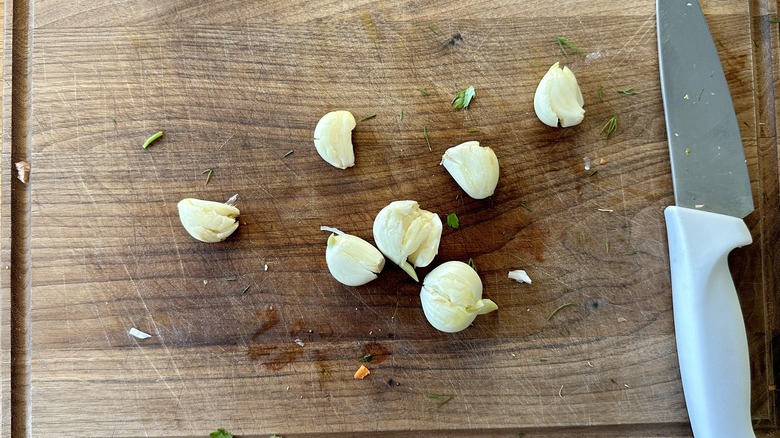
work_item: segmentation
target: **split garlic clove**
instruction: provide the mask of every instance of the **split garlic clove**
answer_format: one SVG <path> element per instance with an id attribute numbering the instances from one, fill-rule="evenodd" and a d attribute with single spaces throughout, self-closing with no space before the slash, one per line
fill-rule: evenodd
<path id="1" fill-rule="evenodd" d="M 385 263 L 385 258 L 379 250 L 366 241 L 356 236 L 343 234 L 331 234 L 327 241 L 327 245 L 325 257 L 328 268 L 332 276 L 341 283 L 348 286 L 361 286 L 377 278 L 377 274 L 381 272 Z"/>
<path id="2" fill-rule="evenodd" d="M 223 241 L 235 231 L 239 224 L 236 219 L 240 213 L 238 208 L 231 204 L 187 198 L 178 202 L 178 211 L 181 222 L 187 232 L 196 239 L 203 242 L 212 243 Z"/>
<path id="3" fill-rule="evenodd" d="M 584 119 L 584 101 L 580 88 L 574 75 L 568 67 L 560 68 L 557 61 L 548 71 L 541 80 L 534 95 L 534 109 L 539 119 L 548 126 L 557 127 L 559 123 L 561 127 L 570 127 L 578 124 Z"/>
<path id="4" fill-rule="evenodd" d="M 437 254 L 442 231 L 442 222 L 438 215 L 420 208 L 417 202 L 409 200 L 394 201 L 380 211 L 373 223 L 373 235 L 378 248 L 384 255 L 397 264 L 415 280 L 419 281 L 413 267 L 426 267 Z"/>
<path id="5" fill-rule="evenodd" d="M 321 118 L 317 124 L 314 131 L 314 144 L 316 149 L 319 154 L 325 161 L 334 166 L 341 169 L 345 169 L 354 165 L 355 161 L 353 146 L 351 136 L 356 124 L 354 116 L 348 111 L 336 111 L 328 113 Z"/>
<path id="6" fill-rule="evenodd" d="M 483 199 L 492 195 L 497 185 L 499 176 L 499 166 L 497 158 L 493 150 L 488 147 L 481 147 L 478 141 L 469 141 L 448 149 L 443 156 L 441 163 L 464 191 L 471 197 L 475 199 Z"/>
<path id="7" fill-rule="evenodd" d="M 470 325 L 478 315 L 495 311 L 499 307 L 491 300 L 482 298 L 483 287 L 481 280 L 475 270 L 465 263 L 457 261 L 450 261 L 442 264 L 434 269 L 425 277 L 420 295 L 423 311 L 430 324 L 435 328 L 441 331 L 451 333 L 461 331 Z"/>

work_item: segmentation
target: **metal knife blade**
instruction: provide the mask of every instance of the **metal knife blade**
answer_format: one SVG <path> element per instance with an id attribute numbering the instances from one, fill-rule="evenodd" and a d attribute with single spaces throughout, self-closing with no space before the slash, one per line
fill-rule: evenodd
<path id="1" fill-rule="evenodd" d="M 728 265 L 728 253 L 735 248 L 750 244 L 753 238 L 742 218 L 754 209 L 746 162 L 733 105 L 721 64 L 702 11 L 695 0 L 657 0 L 656 5 L 660 74 L 676 204 L 665 209 L 670 262 L 675 334 L 683 391 L 694 436 L 698 438 L 753 438 L 750 403 L 750 367 L 746 331 L 738 298 Z"/>
<path id="2" fill-rule="evenodd" d="M 724 214 L 742 218 L 754 209 L 747 168 L 735 112 L 722 66 L 701 9 L 696 1 L 678 0 L 660 0 L 657 4 L 657 15 L 661 85 L 663 95 L 676 205 Z"/>

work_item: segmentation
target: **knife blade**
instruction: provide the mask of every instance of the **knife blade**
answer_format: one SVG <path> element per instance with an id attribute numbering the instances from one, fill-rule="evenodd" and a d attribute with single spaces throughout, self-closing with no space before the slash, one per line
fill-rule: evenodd
<path id="1" fill-rule="evenodd" d="M 696 0 L 657 0 L 656 7 L 659 66 L 675 199 L 675 205 L 665 208 L 670 264 L 675 334 L 684 396 L 694 436 L 698 438 L 720 437 L 727 438 L 755 437 L 751 423 L 749 357 L 745 326 L 736 290 L 729 270 L 727 258 L 732 249 L 753 243 L 750 232 L 742 219 L 754 209 L 749 177 L 738 125 L 726 79 L 704 15 Z"/>

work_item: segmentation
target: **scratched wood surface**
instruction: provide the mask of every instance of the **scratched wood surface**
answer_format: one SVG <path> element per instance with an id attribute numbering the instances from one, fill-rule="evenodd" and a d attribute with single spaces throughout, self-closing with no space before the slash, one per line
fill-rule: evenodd
<path id="1" fill-rule="evenodd" d="M 2 206 L 2 434 L 9 437 L 12 423 L 26 422 L 34 436 L 195 437 L 223 427 L 240 436 L 424 436 L 690 436 L 675 351 L 663 208 L 673 202 L 658 75 L 654 7 L 651 2 L 519 1 L 248 2 L 190 0 L 167 5 L 147 0 L 123 1 L 6 1 L 6 18 L 31 10 L 29 50 L 18 54 L 30 62 L 29 88 L 10 70 L 19 35 L 5 26 L 3 75 L 4 99 Z M 750 338 L 753 416 L 758 429 L 769 432 L 776 425 L 774 344 L 776 338 L 778 205 L 775 94 L 777 79 L 775 4 L 706 0 L 704 6 L 730 85 L 745 145 L 757 209 L 748 219 L 756 243 L 730 257 Z M 390 263 L 377 281 L 358 288 L 340 286 L 326 273 L 324 224 L 370 239 L 373 216 L 388 202 L 411 198 L 438 214 L 458 213 L 460 229 L 445 228 L 437 262 L 472 258 L 498 311 L 478 318 L 473 326 L 458 334 L 440 334 L 427 324 L 418 302 L 419 285 Z M 566 130 L 546 128 L 533 115 L 532 96 L 541 75 L 557 60 L 571 66 L 582 88 L 587 112 L 583 124 Z M 465 197 L 438 162 L 444 149 L 472 138 L 496 150 L 502 171 L 496 195 L 480 202 Z M 222 244 L 194 242 L 179 224 L 175 204 L 185 196 L 222 201 L 239 194 L 240 229 Z M 312 130 L 320 116 L 333 109 L 350 109 L 360 121 L 353 133 L 358 165 L 343 172 L 323 163 L 312 146 Z M 474 84 L 478 95 L 467 112 L 448 105 L 456 91 Z M 8 169 L 21 154 L 33 164 L 28 186 L 14 180 Z M 584 51 L 564 57 L 553 38 L 563 33 Z M 525 286 L 505 278 L 511 269 L 526 269 L 535 282 Z M 371 375 L 362 381 L 351 378 L 366 353 Z M 609 140 L 599 131 L 613 114 L 620 124 Z M 12 394 L 27 390 L 26 409 L 11 406 Z M 159 129 L 166 135 L 145 151 L 140 144 Z M 128 336 L 131 326 L 152 334 L 148 340 Z M 30 343 L 21 345 L 21 323 L 30 324 Z M 29 114 L 21 110 L 8 117 L 20 99 L 30 102 Z M 452 396 L 442 406 L 426 394 Z M 586 155 L 593 163 L 594 175 L 583 169 Z M 616 93 L 634 87 L 636 96 Z M 208 185 L 202 172 L 213 169 Z M 429 132 L 432 152 L 422 136 Z"/>

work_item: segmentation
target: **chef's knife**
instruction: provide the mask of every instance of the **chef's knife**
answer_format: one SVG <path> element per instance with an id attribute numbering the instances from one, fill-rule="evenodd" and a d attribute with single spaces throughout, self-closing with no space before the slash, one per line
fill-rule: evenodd
<path id="1" fill-rule="evenodd" d="M 697 0 L 657 0 L 656 7 L 660 74 L 676 205 L 665 209 L 670 260 L 675 333 L 684 394 L 694 436 L 698 438 L 720 437 L 727 438 L 754 437 L 751 421 L 749 359 L 745 327 L 738 299 L 727 261 L 728 253 L 735 248 L 752 243 L 751 235 L 742 219 L 754 209 L 746 162 L 733 105 L 723 70 L 705 19 Z"/>

